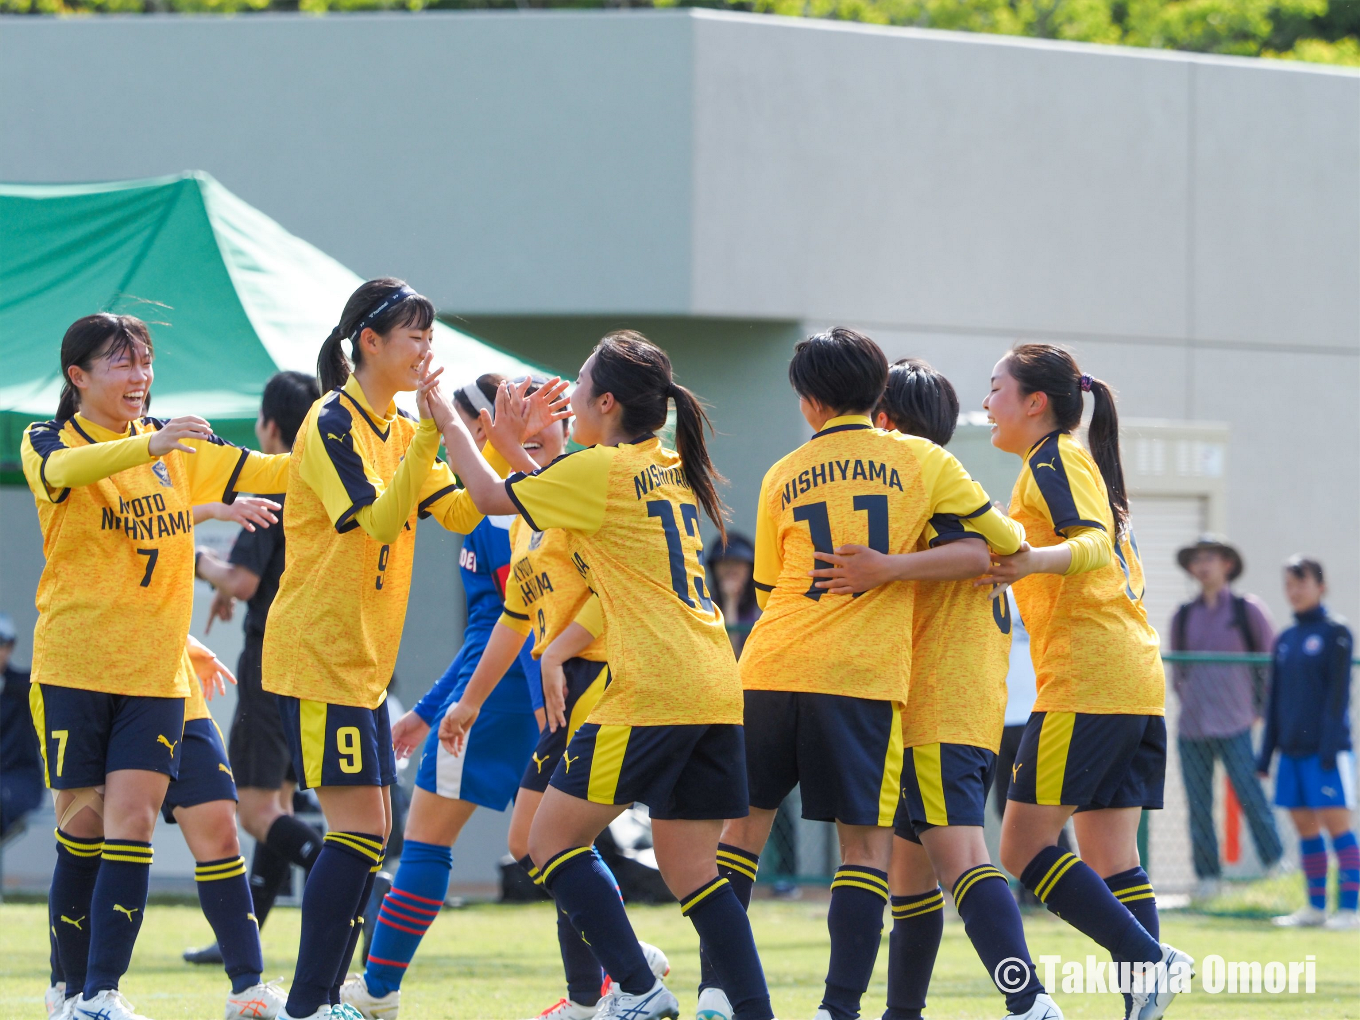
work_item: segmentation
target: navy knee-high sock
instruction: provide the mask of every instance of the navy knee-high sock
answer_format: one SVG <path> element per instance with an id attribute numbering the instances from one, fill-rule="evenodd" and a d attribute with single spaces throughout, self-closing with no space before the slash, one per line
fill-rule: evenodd
<path id="1" fill-rule="evenodd" d="M 1154 890 L 1144 869 L 1140 866 L 1106 878 L 1105 883 L 1117 900 L 1124 904 L 1154 940 L 1160 940 L 1160 925 Z M 1124 993 L 1126 1015 L 1130 1012 L 1132 1001 L 1130 993 Z M 1119 958 L 1111 956 L 1117 962 L 1122 962 Z"/>
<path id="2" fill-rule="evenodd" d="M 920 1020 L 943 931 L 943 893 L 938 887 L 932 892 L 908 896 L 892 896 L 890 900 L 893 924 L 890 936 L 887 988 L 887 1008 L 882 1020 Z"/>
<path id="3" fill-rule="evenodd" d="M 759 855 L 729 844 L 719 843 L 716 856 L 719 876 L 727 879 L 743 908 L 748 910 L 759 866 Z M 714 968 L 707 950 L 701 944 L 700 951 L 701 977 L 699 990 L 719 985 Z"/>
<path id="4" fill-rule="evenodd" d="M 322 834 L 311 825 L 291 815 L 282 814 L 271 825 L 265 841 L 269 849 L 296 865 L 308 870 L 314 865 L 322 849 Z"/>
<path id="5" fill-rule="evenodd" d="M 833 877 L 828 919 L 831 947 L 829 965 L 821 1008 L 826 1009 L 835 1020 L 855 1020 L 859 1015 L 860 1001 L 869 984 L 881 939 L 884 908 L 890 898 L 886 871 L 855 865 L 842 865 Z"/>
<path id="6" fill-rule="evenodd" d="M 262 928 L 278 895 L 291 875 L 291 864 L 286 858 L 271 849 L 263 842 L 257 841 L 252 854 L 249 876 L 249 881 L 253 907 L 258 926 Z"/>
<path id="7" fill-rule="evenodd" d="M 354 916 L 351 920 L 351 929 L 349 938 L 339 963 L 336 974 L 329 992 L 329 1000 L 332 1005 L 340 1003 L 340 988 L 346 979 L 355 952 L 367 921 L 366 916 L 369 912 L 369 907 L 377 877 L 384 859 L 380 858 L 378 862 L 371 867 Z"/>
<path id="8" fill-rule="evenodd" d="M 573 926 L 588 943 L 605 971 L 626 994 L 643 995 L 652 988 L 656 980 L 638 943 L 609 871 L 589 845 L 563 850 L 545 862 L 541 872 L 545 887 L 570 919 Z"/>
<path id="9" fill-rule="evenodd" d="M 350 939 L 353 920 L 358 913 L 371 868 L 381 859 L 383 843 L 381 837 L 370 834 L 333 831 L 325 836 L 322 850 L 309 876 L 303 895 L 302 926 L 294 978 L 287 1001 L 287 1014 L 296 1017 L 308 1017 L 329 1000 L 329 994 Z"/>
<path id="10" fill-rule="evenodd" d="M 556 909 L 558 942 L 568 989 L 568 997 L 571 1002 L 583 1006 L 593 1006 L 599 1002 L 605 978 L 603 970 L 590 947 L 581 937 L 572 924 L 570 917 L 559 905 Z M 536 885 L 543 886 L 539 870 L 528 855 L 517 862 Z"/>
<path id="11" fill-rule="evenodd" d="M 244 859 L 238 855 L 232 858 L 196 863 L 195 873 L 196 885 L 202 911 L 214 932 L 223 958 L 224 968 L 232 983 L 234 994 L 260 983 L 263 965 L 259 932 Z"/>
<path id="12" fill-rule="evenodd" d="M 1161 961 L 1161 950 L 1157 941 L 1114 895 L 1104 881 L 1077 856 L 1051 845 L 1040 851 L 1022 872 L 1021 881 L 1049 910 L 1108 950 L 1116 959 L 1152 963 Z"/>
<path id="13" fill-rule="evenodd" d="M 116 989 L 129 964 L 145 911 L 149 886 L 149 871 L 153 856 L 152 845 L 148 842 L 106 838 L 103 847 L 99 872 L 92 895 L 89 959 L 85 977 L 84 994 L 88 1000 L 103 990 Z"/>
<path id="14" fill-rule="evenodd" d="M 699 935 L 701 944 L 708 948 L 718 981 L 732 1005 L 734 1020 L 769 1020 L 773 1017 L 767 986 L 744 906 L 727 878 L 719 876 L 680 900 L 682 914 L 688 917 Z"/>
<path id="15" fill-rule="evenodd" d="M 992 979 L 1004 996 L 1009 1012 L 1023 1015 L 1031 1008 L 1037 995 L 1044 991 L 1031 960 L 1019 911 L 1005 876 L 989 863 L 966 870 L 955 882 L 952 892 L 956 908 L 965 924 L 965 931 Z M 1003 968 L 1002 963 L 1008 960 L 1019 961 Z"/>
<path id="16" fill-rule="evenodd" d="M 101 866 L 103 838 L 77 838 L 56 829 L 57 858 L 49 894 L 49 923 L 54 942 L 54 984 L 58 969 L 62 980 L 66 981 L 67 998 L 80 994 L 84 987 L 90 946 L 91 904 L 98 874 Z"/>

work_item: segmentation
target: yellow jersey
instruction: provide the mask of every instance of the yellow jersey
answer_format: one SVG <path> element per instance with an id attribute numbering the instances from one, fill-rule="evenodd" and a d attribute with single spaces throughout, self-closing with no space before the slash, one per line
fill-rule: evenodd
<path id="1" fill-rule="evenodd" d="M 1116 537 L 1107 488 L 1091 454 L 1069 434 L 1054 432 L 1042 439 L 1027 454 L 1011 500 L 1010 515 L 1024 526 L 1029 544 L 1035 547 L 1055 546 L 1081 529 L 1094 529 L 1110 542 L 1112 554 L 1102 567 L 1071 575 L 1035 574 L 1022 578 L 1012 589 L 1031 640 L 1031 653 L 1036 672 L 1037 699 L 1033 710 L 1109 714 L 1162 715 L 1165 709 L 1165 680 L 1157 633 L 1150 624 L 1142 600 L 1144 585 L 1143 570 L 1132 531 Z"/>
<path id="2" fill-rule="evenodd" d="M 659 438 L 645 435 L 633 443 L 592 447 L 563 457 L 531 475 L 513 474 L 506 482 L 507 491 L 531 529 L 559 528 L 568 532 L 589 586 L 599 597 L 605 624 L 605 647 L 613 680 L 587 721 L 603 725 L 739 724 L 744 720 L 740 678 L 719 607 L 712 601 L 701 561 L 700 510 L 678 454 L 662 447 Z"/>
<path id="3" fill-rule="evenodd" d="M 114 433 L 77 414 L 68 420 L 33 423 L 25 431 L 21 446 L 22 469 L 35 498 L 46 560 L 37 591 L 32 674 L 34 682 L 131 696 L 184 697 L 190 693 L 181 667 L 193 600 L 195 540 L 191 508 L 197 503 L 234 501 L 238 492 L 275 492 L 287 475 L 288 455 L 266 456 L 220 440 L 181 440 L 197 452 L 173 451 L 158 459 L 149 452 L 149 442 L 165 421 L 146 417 L 133 421 L 125 433 Z"/>
<path id="4" fill-rule="evenodd" d="M 212 717 L 195 668 L 190 645 L 186 647 L 180 667 L 184 674 L 188 690 L 184 708 L 184 718 L 185 722 Z"/>
<path id="5" fill-rule="evenodd" d="M 1024 535 L 1019 526 L 993 507 L 987 494 L 949 452 L 925 439 L 874 428 L 866 416 L 844 416 L 831 419 L 811 440 L 776 463 L 763 479 L 757 512 L 754 579 L 758 591 L 767 593 L 763 613 L 752 629 L 741 656 L 741 677 L 745 689 L 811 692 L 907 703 L 912 669 L 913 584 L 889 583 L 856 596 L 826 594 L 809 576 L 818 552 L 858 543 L 891 555 L 914 551 L 931 520 L 939 514 L 959 517 L 1001 553 L 1017 552 Z"/>
<path id="6" fill-rule="evenodd" d="M 318 399 L 304 420 L 291 453 L 286 489 L 285 568 L 267 620 L 262 657 L 263 686 L 266 691 L 314 701 L 371 708 L 381 705 L 393 673 L 407 606 L 418 517 L 434 516 L 448 530 L 469 533 L 483 518 L 445 463 L 432 459 L 440 437 L 432 422 L 418 423 L 391 404 L 381 415 L 369 407 L 354 376 L 344 385 Z M 355 520 L 361 510 L 376 503 L 393 480 L 410 449 L 413 466 L 421 456 L 432 466 L 412 482 L 419 490 L 392 542 L 379 542 Z"/>
<path id="7" fill-rule="evenodd" d="M 516 518 L 510 528 L 512 551 L 510 573 L 505 586 L 504 608 L 500 622 L 526 637 L 533 635 L 532 657 L 540 659 L 545 648 L 573 622 L 580 622 L 596 639 L 576 657 L 596 662 L 606 661 L 601 614 L 598 599 L 590 589 L 569 545 L 569 536 L 562 530 L 535 531 L 520 518 Z"/>
<path id="8" fill-rule="evenodd" d="M 1011 620 L 1006 598 L 992 599 L 989 588 L 978 588 L 971 579 L 959 581 L 913 581 L 912 664 L 909 693 L 903 715 L 904 747 L 936 743 L 964 744 L 999 751 L 1007 700 L 1006 680 L 1009 664 Z M 927 528 L 918 548 L 926 549 L 973 534 L 958 517 L 938 514 Z"/>

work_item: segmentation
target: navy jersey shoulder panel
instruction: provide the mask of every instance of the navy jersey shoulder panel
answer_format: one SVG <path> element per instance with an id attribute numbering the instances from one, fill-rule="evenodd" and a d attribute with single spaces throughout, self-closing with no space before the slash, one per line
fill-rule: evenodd
<path id="1" fill-rule="evenodd" d="M 933 548 L 955 541 L 965 539 L 978 539 L 986 542 L 985 537 L 980 534 L 966 530 L 959 515 L 944 513 L 937 513 L 931 517 L 929 523 L 936 532 L 936 536 L 928 544 Z"/>
<path id="2" fill-rule="evenodd" d="M 1061 535 L 1066 529 L 1074 527 L 1093 527 L 1106 530 L 1101 522 L 1082 519 L 1079 514 L 1059 446 L 1060 433 L 1053 433 L 1046 437 L 1031 451 L 1027 462 L 1035 481 L 1049 508 L 1055 532 Z"/>
<path id="3" fill-rule="evenodd" d="M 330 459 L 352 503 L 351 507 L 336 523 L 336 530 L 343 533 L 359 525 L 353 518 L 361 508 L 376 501 L 377 493 L 367 477 L 362 459 L 354 448 L 352 432 L 354 418 L 336 390 L 334 395 L 327 398 L 317 420 L 317 426 L 327 455 Z"/>

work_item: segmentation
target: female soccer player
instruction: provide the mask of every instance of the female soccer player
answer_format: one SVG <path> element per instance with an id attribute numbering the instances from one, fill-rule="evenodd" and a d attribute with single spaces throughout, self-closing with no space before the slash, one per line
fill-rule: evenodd
<path id="1" fill-rule="evenodd" d="M 427 397 L 440 375 L 429 367 L 434 306 L 397 279 L 367 281 L 352 295 L 317 360 L 324 395 L 307 415 L 291 454 L 285 521 L 287 565 L 267 624 L 263 652 L 263 689 L 278 694 L 295 773 L 303 787 L 315 789 L 330 828 L 304 890 L 301 944 L 283 1020 L 295 1020 L 353 1013 L 339 1002 L 339 989 L 361 925 L 360 913 L 382 859 L 390 818 L 389 788 L 396 772 L 385 699 L 396 656 L 408 597 L 417 517 L 433 515 L 443 526 L 466 535 L 482 518 L 445 465 L 436 461 L 439 433 L 428 413 Z M 498 469 L 537 467 L 519 444 L 536 413 L 535 433 L 554 418 L 547 405 L 561 388 L 549 386 L 519 406 L 523 416 L 502 415 L 490 435 Z M 418 423 L 397 411 L 393 396 L 414 389 L 423 418 Z M 352 343 L 353 371 L 341 345 Z"/>
<path id="2" fill-rule="evenodd" d="M 1118 421 L 1113 394 L 1105 383 L 1082 373 L 1068 351 L 1049 343 L 1017 345 L 996 364 L 984 406 L 993 424 L 992 445 L 1024 458 L 1009 512 L 1024 526 L 1028 545 L 1015 555 L 999 557 L 978 585 L 1011 584 L 1030 633 L 1039 693 L 1017 755 L 1002 832 L 1001 860 L 1050 910 L 1108 949 L 1117 960 L 1158 970 L 1156 988 L 1134 982 L 1129 1008 L 1134 1020 L 1160 1018 L 1193 962 L 1186 954 L 1158 941 L 1159 926 L 1153 890 L 1139 860 L 1136 837 L 1142 808 L 1161 808 L 1165 765 L 1164 678 L 1157 637 L 1142 606 L 1143 572 L 1131 528 L 1118 442 Z M 1059 832 L 1072 814 L 1084 860 L 1056 846 Z M 1084 392 L 1094 396 L 1087 451 L 1071 434 L 1080 423 Z"/>
<path id="3" fill-rule="evenodd" d="M 512 516 L 485 517 L 465 538 L 458 562 L 468 608 L 462 646 L 450 666 L 424 697 L 393 726 L 393 744 L 399 758 L 424 745 L 405 829 L 401 863 L 379 911 L 364 973 L 345 982 L 340 997 L 367 1017 L 394 1020 L 399 1010 L 400 988 L 407 969 L 447 894 L 453 847 L 463 826 L 479 805 L 503 812 L 515 797 L 518 780 L 540 735 L 532 692 L 541 693 L 537 667 L 527 653 L 522 636 L 497 626 L 510 587 Z M 483 450 L 487 437 L 477 412 L 492 409 L 503 376 L 488 374 L 454 392 L 454 407 Z M 467 745 L 454 753 L 439 743 L 438 724 L 451 705 L 475 703 L 482 709 Z M 563 424 L 554 423 L 523 443 L 535 466 L 550 463 L 566 448 Z"/>
<path id="4" fill-rule="evenodd" d="M 943 927 L 943 886 L 949 889 L 978 955 L 1006 999 L 1011 1020 L 1060 1020 L 1062 1014 L 1037 980 L 1026 944 L 1020 914 L 1005 878 L 991 863 L 983 835 L 986 796 L 991 784 L 1004 721 L 1011 624 L 1006 598 L 976 587 L 970 580 L 913 582 L 911 680 L 903 715 L 905 755 L 889 876 L 894 924 L 890 940 L 887 1020 L 920 1020 Z M 875 415 L 875 426 L 947 445 L 956 427 L 960 406 L 951 382 L 923 361 L 904 359 L 891 366 L 888 384 Z M 898 568 L 910 566 L 913 554 L 890 555 L 861 546 L 838 549 L 817 586 L 843 595 L 898 580 Z M 916 548 L 924 550 L 949 545 L 972 558 L 974 576 L 986 572 L 990 561 L 985 540 L 957 515 L 939 514 L 932 518 Z"/>
<path id="5" fill-rule="evenodd" d="M 695 396 L 673 380 L 668 356 L 638 332 L 622 331 L 606 335 L 582 367 L 572 401 L 575 441 L 588 447 L 530 475 L 516 475 L 502 483 L 481 458 L 461 422 L 445 408 L 441 413 L 448 452 L 479 508 L 488 513 L 519 512 L 533 529 L 563 528 L 601 601 L 611 684 L 561 756 L 531 827 L 528 849 L 548 888 L 618 987 L 596 1016 L 640 1020 L 678 1016 L 678 1002 L 649 966 L 613 885 L 590 847 L 603 828 L 634 800 L 651 808 L 656 855 L 662 874 L 712 953 L 740 1020 L 771 1020 L 768 994 L 747 918 L 729 883 L 717 875 L 714 858 L 722 821 L 746 812 L 740 689 L 735 661 L 698 556 L 700 506 L 722 531 L 722 508 L 703 434 L 706 418 Z M 664 425 L 670 400 L 676 403 L 678 453 L 666 450 L 653 433 Z M 553 681 L 543 691 L 548 717 L 562 719 L 566 693 Z"/>
<path id="6" fill-rule="evenodd" d="M 878 952 L 884 908 L 890 898 L 888 874 L 904 759 L 902 717 L 912 671 L 913 586 L 889 585 L 854 594 L 829 594 L 808 575 L 831 561 L 822 556 L 847 542 L 902 556 L 903 577 L 957 579 L 975 576 L 981 561 L 967 542 L 915 552 L 932 522 L 965 520 L 1001 553 L 1021 547 L 1022 530 L 992 507 L 990 499 L 953 456 L 925 439 L 875 429 L 871 419 L 887 384 L 889 364 L 870 337 L 838 327 L 799 342 L 789 365 L 789 378 L 814 436 L 765 473 L 757 513 L 755 579 L 764 610 L 746 642 L 741 661 L 748 752 L 749 816 L 727 823 L 718 855 L 748 896 L 777 809 L 795 785 L 800 786 L 803 818 L 836 822 L 842 861 L 832 882 L 829 912 L 830 960 L 817 1020 L 854 1020 Z M 715 991 L 701 999 L 701 1011 L 722 1017 L 724 1003 Z"/>
<path id="7" fill-rule="evenodd" d="M 61 1010 L 79 1019 L 132 1020 L 137 1016 L 118 989 L 144 916 L 155 817 L 180 763 L 188 678 L 182 664 L 192 602 L 194 544 L 191 508 L 198 503 L 234 500 L 237 490 L 272 491 L 282 488 L 288 458 L 271 458 L 230 445 L 213 434 L 206 420 L 191 416 L 162 420 L 144 416 L 154 376 L 152 339 L 146 325 L 134 317 L 100 313 L 75 321 L 60 346 L 63 387 L 56 419 L 28 427 L 21 447 L 24 472 L 37 504 L 46 562 L 39 584 L 30 697 L 48 785 L 57 792 L 57 860 L 48 902 L 68 998 Z"/>

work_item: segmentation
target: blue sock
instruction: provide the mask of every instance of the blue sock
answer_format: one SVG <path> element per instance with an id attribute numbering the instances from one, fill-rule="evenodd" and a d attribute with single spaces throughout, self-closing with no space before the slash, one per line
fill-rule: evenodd
<path id="1" fill-rule="evenodd" d="M 680 900 L 682 913 L 689 918 L 699 935 L 701 944 L 707 947 L 720 985 L 732 1005 L 734 1020 L 770 1020 L 773 1016 L 766 982 L 745 909 L 728 879 L 719 876 Z"/>
<path id="2" fill-rule="evenodd" d="M 1312 906 L 1319 910 L 1325 910 L 1328 863 L 1324 838 L 1320 834 L 1314 837 L 1300 840 L 1301 864 L 1305 877 L 1308 900 Z"/>
<path id="3" fill-rule="evenodd" d="M 1106 878 L 1105 883 L 1118 900 L 1126 906 L 1154 940 L 1159 940 L 1160 924 L 1154 891 L 1146 871 L 1140 866 Z M 1129 1015 L 1132 1005 L 1131 994 L 1124 992 L 1125 1014 Z M 1122 962 L 1116 957 L 1114 962 Z"/>
<path id="4" fill-rule="evenodd" d="M 244 859 L 239 856 L 207 862 L 196 862 L 195 877 L 200 904 L 204 915 L 213 930 L 223 957 L 224 968 L 232 983 L 233 993 L 238 993 L 260 982 L 263 966 L 259 932 Z"/>
<path id="5" fill-rule="evenodd" d="M 294 979 L 290 988 L 286 1009 L 291 1017 L 308 1017 L 329 1000 L 330 991 L 350 938 L 354 919 L 360 910 L 361 898 L 372 867 L 381 859 L 383 846 L 381 837 L 372 834 L 332 831 L 324 837 L 322 850 L 309 876 L 303 895 L 301 932 Z"/>
<path id="6" fill-rule="evenodd" d="M 965 931 L 987 971 L 1004 995 L 1008 1012 L 1023 1015 L 1031 1008 L 1037 995 L 1044 991 L 1031 960 L 1019 911 L 1005 876 L 989 863 L 966 870 L 955 882 L 952 891 L 956 909 L 965 923 Z M 1018 988 L 1010 989 L 997 982 L 998 976 L 1008 983 L 1020 984 L 1021 975 L 1019 965 L 1011 964 L 1012 970 L 998 970 L 1007 959 L 1019 961 L 1027 968 L 1028 980 Z"/>
<path id="7" fill-rule="evenodd" d="M 1122 961 L 1155 963 L 1161 960 L 1161 947 L 1124 905 L 1117 900 L 1103 880 L 1075 854 L 1050 846 L 1040 851 L 1022 872 L 1021 881 L 1053 913 L 1104 947 L 1115 958 Z"/>
<path id="8" fill-rule="evenodd" d="M 743 908 L 748 910 L 759 866 L 759 855 L 725 843 L 719 843 L 716 856 L 719 876 L 727 879 Z M 708 954 L 701 944 L 700 951 L 701 977 L 699 989 L 719 986 L 716 971 Z"/>
<path id="9" fill-rule="evenodd" d="M 84 997 L 91 998 L 102 991 L 117 988 L 122 975 L 126 972 L 144 916 L 149 885 L 149 869 L 153 859 L 152 845 L 148 842 L 106 838 L 103 846 L 100 867 L 92 895 L 90 914 L 90 951 L 84 986 Z"/>
<path id="10" fill-rule="evenodd" d="M 424 935 L 437 916 L 447 895 L 451 868 L 451 848 L 407 839 L 404 845 L 401 860 L 391 888 L 379 908 L 365 972 L 365 981 L 370 993 L 379 997 L 398 989 Z"/>
<path id="11" fill-rule="evenodd" d="M 830 958 L 821 1007 L 829 1011 L 834 1020 L 855 1020 L 859 1015 L 861 999 L 869 984 L 881 940 L 884 907 L 890 899 L 886 872 L 862 866 L 842 865 L 833 876 L 827 922 L 830 935 Z"/>
<path id="12" fill-rule="evenodd" d="M 1338 909 L 1355 911 L 1360 894 L 1360 846 L 1353 831 L 1348 831 L 1332 838 L 1333 851 L 1337 859 L 1338 871 Z"/>
<path id="13" fill-rule="evenodd" d="M 932 892 L 909 896 L 892 896 L 890 900 L 893 922 L 890 940 L 887 986 L 887 1008 L 882 1020 L 920 1020 L 943 931 L 943 893 L 938 887 Z"/>
<path id="14" fill-rule="evenodd" d="M 68 998 L 81 993 L 84 987 L 90 946 L 91 906 L 96 881 L 101 865 L 103 838 L 76 838 L 56 829 L 57 857 L 49 894 L 49 925 L 55 945 L 54 972 L 60 970 L 62 980 L 66 980 L 66 994 Z"/>
<path id="15" fill-rule="evenodd" d="M 568 848 L 553 856 L 540 868 L 545 887 L 569 917 L 573 926 L 588 943 L 606 972 L 625 993 L 636 995 L 645 994 L 654 986 L 655 978 L 638 943 L 610 873 L 590 846 Z"/>

